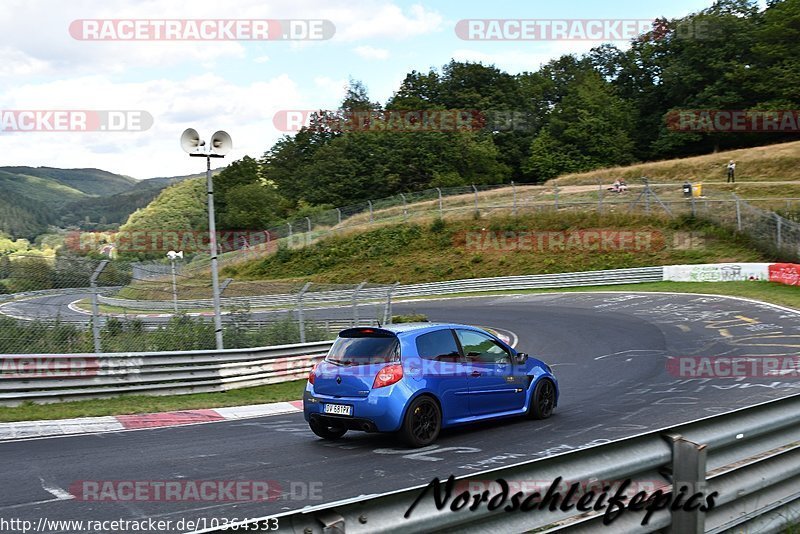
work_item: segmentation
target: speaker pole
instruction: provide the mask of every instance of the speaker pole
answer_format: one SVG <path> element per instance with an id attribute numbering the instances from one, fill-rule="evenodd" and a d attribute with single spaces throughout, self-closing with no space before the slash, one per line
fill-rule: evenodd
<path id="1" fill-rule="evenodd" d="M 213 293 L 214 319 L 216 346 L 217 350 L 223 350 L 223 333 L 221 315 L 220 297 L 217 256 L 218 250 L 216 237 L 215 218 L 213 188 L 213 182 L 211 170 L 210 157 L 206 157 L 207 163 L 206 180 L 207 178 L 207 195 L 209 223 L 209 246 L 211 258 L 212 289 Z"/>
<path id="2" fill-rule="evenodd" d="M 209 251 L 211 259 L 212 290 L 213 294 L 215 338 L 217 350 L 224 350 L 220 298 L 220 288 L 218 272 L 218 253 L 213 192 L 213 183 L 210 158 L 223 158 L 233 147 L 230 135 L 224 131 L 218 131 L 213 134 L 209 147 L 200 138 L 196 130 L 189 128 L 181 135 L 181 146 L 191 157 L 205 157 L 207 162 L 206 174 L 209 236 Z"/>

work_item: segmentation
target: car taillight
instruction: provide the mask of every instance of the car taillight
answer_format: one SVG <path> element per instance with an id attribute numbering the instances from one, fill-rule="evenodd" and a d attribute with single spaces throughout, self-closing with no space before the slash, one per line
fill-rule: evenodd
<path id="1" fill-rule="evenodd" d="M 384 367 L 379 371 L 374 380 L 372 388 L 375 389 L 391 385 L 403 378 L 403 368 L 401 364 L 393 364 Z"/>
<path id="2" fill-rule="evenodd" d="M 315 363 L 317 364 L 314 364 L 309 374 L 308 378 L 308 382 L 312 385 L 314 384 L 315 378 L 315 372 L 319 364 L 320 363 Z"/>

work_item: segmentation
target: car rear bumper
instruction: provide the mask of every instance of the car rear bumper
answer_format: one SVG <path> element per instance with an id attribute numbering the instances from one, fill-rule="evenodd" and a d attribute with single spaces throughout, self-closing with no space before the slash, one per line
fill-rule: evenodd
<path id="1" fill-rule="evenodd" d="M 377 425 L 372 421 L 367 419 L 316 413 L 310 413 L 310 422 L 319 422 L 327 426 L 334 426 L 351 430 L 356 430 L 368 432 L 378 432 Z"/>
<path id="2" fill-rule="evenodd" d="M 365 430 L 368 426 L 370 432 L 391 432 L 399 430 L 402 423 L 406 401 L 412 394 L 400 382 L 389 387 L 372 390 L 367 397 L 338 397 L 322 395 L 315 393 L 311 384 L 307 385 L 303 399 L 305 421 L 310 422 L 311 418 L 320 418 L 324 421 L 330 421 L 349 429 L 358 430 Z M 343 416 L 324 413 L 324 404 L 342 404 L 352 406 L 352 416 Z"/>

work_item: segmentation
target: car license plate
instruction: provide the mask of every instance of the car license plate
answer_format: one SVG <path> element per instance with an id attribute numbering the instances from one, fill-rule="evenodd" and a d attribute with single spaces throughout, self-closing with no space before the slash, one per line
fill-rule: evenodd
<path id="1" fill-rule="evenodd" d="M 333 404 L 325 404 L 324 412 L 330 414 L 352 416 L 352 406 L 347 405 Z"/>

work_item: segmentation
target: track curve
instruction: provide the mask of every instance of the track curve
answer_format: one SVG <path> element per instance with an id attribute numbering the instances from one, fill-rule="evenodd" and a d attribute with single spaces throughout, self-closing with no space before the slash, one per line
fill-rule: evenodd
<path id="1" fill-rule="evenodd" d="M 434 446 L 419 450 L 403 449 L 392 436 L 350 433 L 338 443 L 326 443 L 314 437 L 299 414 L 171 428 L 0 443 L 0 451 L 5 461 L 0 480 L 9 489 L 0 498 L 0 517 L 82 519 L 157 518 L 250 518 L 361 495 L 395 490 L 428 482 L 433 476 L 464 475 L 625 437 L 797 393 L 800 383 L 796 378 L 726 379 L 685 379 L 668 374 L 665 363 L 668 356 L 796 355 L 800 349 L 800 313 L 750 301 L 711 296 L 646 293 L 563 293 L 416 301 L 395 304 L 397 313 L 424 312 L 430 319 L 493 326 L 517 333 L 519 349 L 541 357 L 554 366 L 563 393 L 555 416 L 544 422 L 515 419 L 445 432 Z M 66 497 L 69 487 L 80 480 L 206 480 L 273 481 L 282 494 L 270 502 L 86 502 Z"/>

